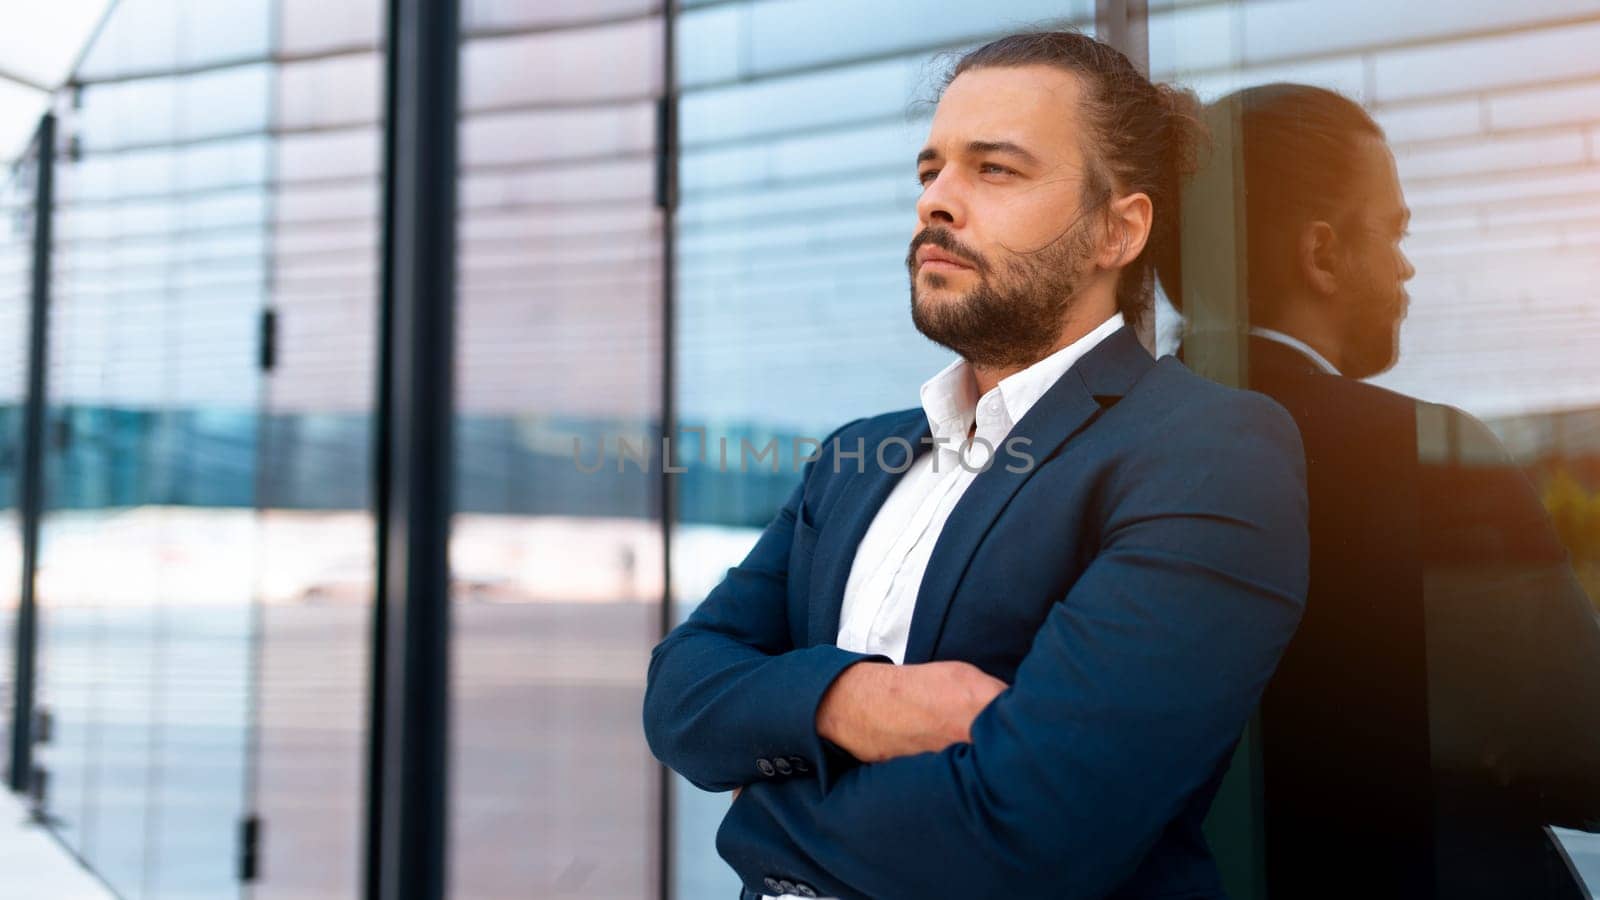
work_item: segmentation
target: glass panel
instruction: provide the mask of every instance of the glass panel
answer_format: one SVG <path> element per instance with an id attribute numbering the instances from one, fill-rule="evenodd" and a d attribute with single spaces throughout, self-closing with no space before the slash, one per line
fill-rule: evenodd
<path id="1" fill-rule="evenodd" d="M 269 157 L 260 135 L 270 99 L 263 68 L 245 68 L 84 86 L 63 120 L 60 167 L 62 227 L 56 247 L 48 411 L 53 436 L 39 578 L 41 613 L 40 701 L 58 726 L 39 756 L 50 777 L 47 805 L 63 838 L 120 894 L 131 897 L 217 897 L 236 890 L 237 829 L 243 815 L 252 659 L 257 422 L 256 323 L 266 284 L 264 203 L 239 205 L 238 196 L 261 193 Z M 184 111 L 171 128 L 133 132 L 123 127 L 122 105 L 131 102 Z M 160 21 L 148 2 L 120 7 L 106 34 L 127 33 L 121 18 L 142 11 Z M 187 140 L 241 130 L 258 136 L 196 145 Z M 207 110 L 226 111 L 219 122 L 206 122 Z M 194 24 L 175 16 L 174 28 Z"/>
<path id="2" fill-rule="evenodd" d="M 203 0 L 117 0 L 116 9 L 85 53 L 75 75 L 80 81 L 98 81 L 126 76 L 196 68 L 265 58 L 271 33 L 270 18 L 276 0 L 239 0 L 225 4 L 208 3 Z"/>
<path id="3" fill-rule="evenodd" d="M 276 117 L 280 134 L 272 144 L 271 230 L 267 261 L 277 354 L 264 392 L 259 509 L 255 539 L 260 646 L 254 805 L 264 825 L 256 900 L 341 900 L 361 894 L 372 603 L 375 596 L 375 523 L 372 516 L 373 403 L 376 396 L 382 64 L 371 49 L 323 58 L 291 58 L 272 73 L 279 90 Z M 311 40 L 358 40 L 378 34 L 382 12 L 376 3 L 305 4 L 286 1 L 281 5 L 286 44 L 307 53 Z M 306 16 L 334 33 L 305 35 Z"/>
<path id="4" fill-rule="evenodd" d="M 646 444 L 660 430 L 661 224 L 654 201 L 655 99 L 661 88 L 662 22 L 628 4 L 475 4 L 467 7 L 468 24 L 495 28 L 494 37 L 469 35 L 461 50 L 463 71 L 458 236 L 455 506 L 451 552 L 453 586 L 451 893 L 462 898 L 563 895 L 635 899 L 657 893 L 660 772 L 638 734 L 646 659 L 660 632 L 663 559 L 657 470 L 576 472 L 572 441 Z"/>
<path id="5" fill-rule="evenodd" d="M 356 48 L 376 49 L 382 34 L 383 12 L 386 5 L 379 0 L 347 0 L 337 3 L 328 3 L 321 0 L 277 0 L 279 36 L 279 51 L 284 54 L 309 55 Z"/>
<path id="6" fill-rule="evenodd" d="M 1306 618 L 1261 707 L 1268 895 L 1363 894 L 1382 883 L 1411 896 L 1587 896 L 1600 882 L 1600 842 L 1584 832 L 1600 823 L 1600 649 L 1594 511 L 1600 488 L 1600 360 L 1592 351 L 1600 320 L 1589 286 L 1600 271 L 1600 186 L 1596 166 L 1596 26 L 1557 2 L 1455 4 L 1448 16 L 1428 7 L 1295 0 L 1270 4 L 1227 2 L 1151 13 L 1151 62 L 1156 74 L 1197 88 L 1217 145 L 1186 197 L 1182 258 L 1166 261 L 1161 282 L 1188 320 L 1165 341 L 1203 371 L 1235 371 L 1290 410 L 1305 442 L 1311 503 L 1312 577 Z"/>

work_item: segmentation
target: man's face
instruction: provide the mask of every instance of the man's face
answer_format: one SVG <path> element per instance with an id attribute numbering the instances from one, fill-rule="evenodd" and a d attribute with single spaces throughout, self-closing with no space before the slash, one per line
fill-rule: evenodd
<path id="1" fill-rule="evenodd" d="M 1409 300 L 1404 284 L 1416 273 L 1400 247 L 1410 220 L 1391 151 L 1381 139 L 1374 137 L 1363 142 L 1357 187 L 1353 196 L 1360 198 L 1340 272 L 1342 323 L 1344 374 L 1357 378 L 1369 377 L 1390 369 L 1397 360 L 1400 325 L 1406 313 Z"/>
<path id="2" fill-rule="evenodd" d="M 972 69 L 955 78 L 942 96 L 917 167 L 923 193 L 917 205 L 918 225 L 908 253 L 913 321 L 924 334 L 979 366 L 1022 367 L 1043 358 L 1054 346 L 1075 293 L 1092 270 L 1097 217 L 1085 213 L 1103 197 L 1084 198 L 1091 181 L 1083 158 L 1078 77 L 1051 66 Z"/>

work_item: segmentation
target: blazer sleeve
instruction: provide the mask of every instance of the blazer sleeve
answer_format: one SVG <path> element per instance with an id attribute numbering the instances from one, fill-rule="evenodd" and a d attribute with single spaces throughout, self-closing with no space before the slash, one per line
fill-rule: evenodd
<path id="1" fill-rule="evenodd" d="M 822 894 L 844 898 L 917 896 L 1099 898 L 1126 881 L 1161 833 L 1222 769 L 1301 615 L 1307 582 L 1308 544 L 1303 458 L 1297 430 L 1282 409 L 1259 395 L 1227 392 L 1168 417 L 1160 440 L 1132 449 L 1106 487 L 1107 516 L 1100 551 L 1044 622 L 1012 685 L 976 717 L 970 743 L 851 769 L 826 790 L 814 783 L 754 784 L 735 801 L 717 834 L 718 851 L 753 890 L 768 876 L 806 882 Z"/>
<path id="2" fill-rule="evenodd" d="M 730 790 L 758 780 L 827 777 L 828 756 L 843 753 L 815 733 L 815 714 L 825 691 L 846 668 L 859 661 L 886 657 L 850 652 L 831 645 L 795 648 L 788 619 L 787 576 L 796 521 L 815 462 L 806 464 L 804 477 L 744 560 L 726 575 L 685 622 L 673 629 L 651 652 L 643 708 L 644 733 L 654 756 L 703 790 Z M 822 443 L 830 449 L 836 432 Z"/>

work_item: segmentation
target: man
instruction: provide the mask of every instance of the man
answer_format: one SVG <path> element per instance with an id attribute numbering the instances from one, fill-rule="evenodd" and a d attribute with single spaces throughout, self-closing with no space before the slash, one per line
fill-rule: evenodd
<path id="1" fill-rule="evenodd" d="M 1301 613 L 1307 561 L 1302 453 L 1287 414 L 1263 397 L 1208 384 L 1172 359 L 1152 360 L 1126 322 L 1148 303 L 1150 248 L 1175 237 L 1172 207 L 1196 144 L 1197 119 L 1177 92 L 1150 84 L 1116 51 L 1076 33 L 1033 33 L 1002 38 L 963 57 L 948 80 L 916 167 L 923 188 L 908 260 L 915 327 L 962 357 L 922 386 L 922 406 L 852 422 L 833 433 L 751 553 L 652 654 L 644 707 L 645 734 L 655 755 L 704 790 L 740 790 L 718 833 L 718 851 L 743 879 L 745 895 L 898 898 L 1223 896 L 1200 826 L 1235 743 Z"/>
<path id="2" fill-rule="evenodd" d="M 1242 90 L 1209 106 L 1206 117 L 1217 132 L 1235 136 L 1232 153 L 1217 153 L 1200 177 L 1243 177 L 1232 193 L 1241 208 L 1209 212 L 1245 220 L 1249 385 L 1281 402 L 1294 416 L 1305 446 L 1311 507 L 1311 580 L 1305 618 L 1263 699 L 1261 717 L 1268 885 L 1272 897 L 1588 897 L 1544 824 L 1584 825 L 1600 816 L 1600 629 L 1531 486 L 1485 426 L 1463 413 L 1359 382 L 1394 365 L 1412 267 L 1400 247 L 1410 218 L 1383 131 L 1358 104 L 1325 89 L 1274 83 Z M 1213 286 L 1181 272 L 1177 255 L 1162 258 L 1160 276 L 1169 296 L 1191 311 Z"/>

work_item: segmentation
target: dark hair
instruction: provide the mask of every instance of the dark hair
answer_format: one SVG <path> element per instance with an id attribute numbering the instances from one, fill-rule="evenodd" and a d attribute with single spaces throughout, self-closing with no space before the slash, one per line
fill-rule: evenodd
<path id="1" fill-rule="evenodd" d="M 1044 65 L 1071 72 L 1084 83 L 1082 109 L 1086 132 L 1083 153 L 1090 169 L 1084 201 L 1099 202 L 1114 188 L 1147 194 L 1152 204 L 1152 229 L 1144 250 L 1119 276 L 1116 295 L 1118 307 L 1131 325 L 1140 319 L 1151 303 L 1153 260 L 1173 252 L 1179 236 L 1181 184 L 1197 169 L 1200 150 L 1207 140 L 1197 98 L 1189 90 L 1151 82 L 1118 50 L 1075 31 L 1041 31 L 1014 34 L 995 40 L 961 56 L 944 81 L 945 88 L 961 74 L 972 69 Z"/>
<path id="2" fill-rule="evenodd" d="M 1384 138 L 1383 130 L 1359 104 L 1333 91 L 1302 84 L 1272 83 L 1239 90 L 1208 105 L 1203 113 L 1212 130 L 1237 136 L 1233 155 L 1209 161 L 1207 165 L 1238 165 L 1244 183 L 1235 196 L 1241 196 L 1245 220 L 1246 278 L 1252 322 L 1269 323 L 1280 298 L 1291 286 L 1296 275 L 1298 234 L 1305 223 L 1322 219 L 1342 230 L 1353 211 L 1364 140 Z M 1181 309 L 1183 290 L 1179 254 L 1175 252 L 1157 262 L 1162 285 L 1173 304 Z"/>

